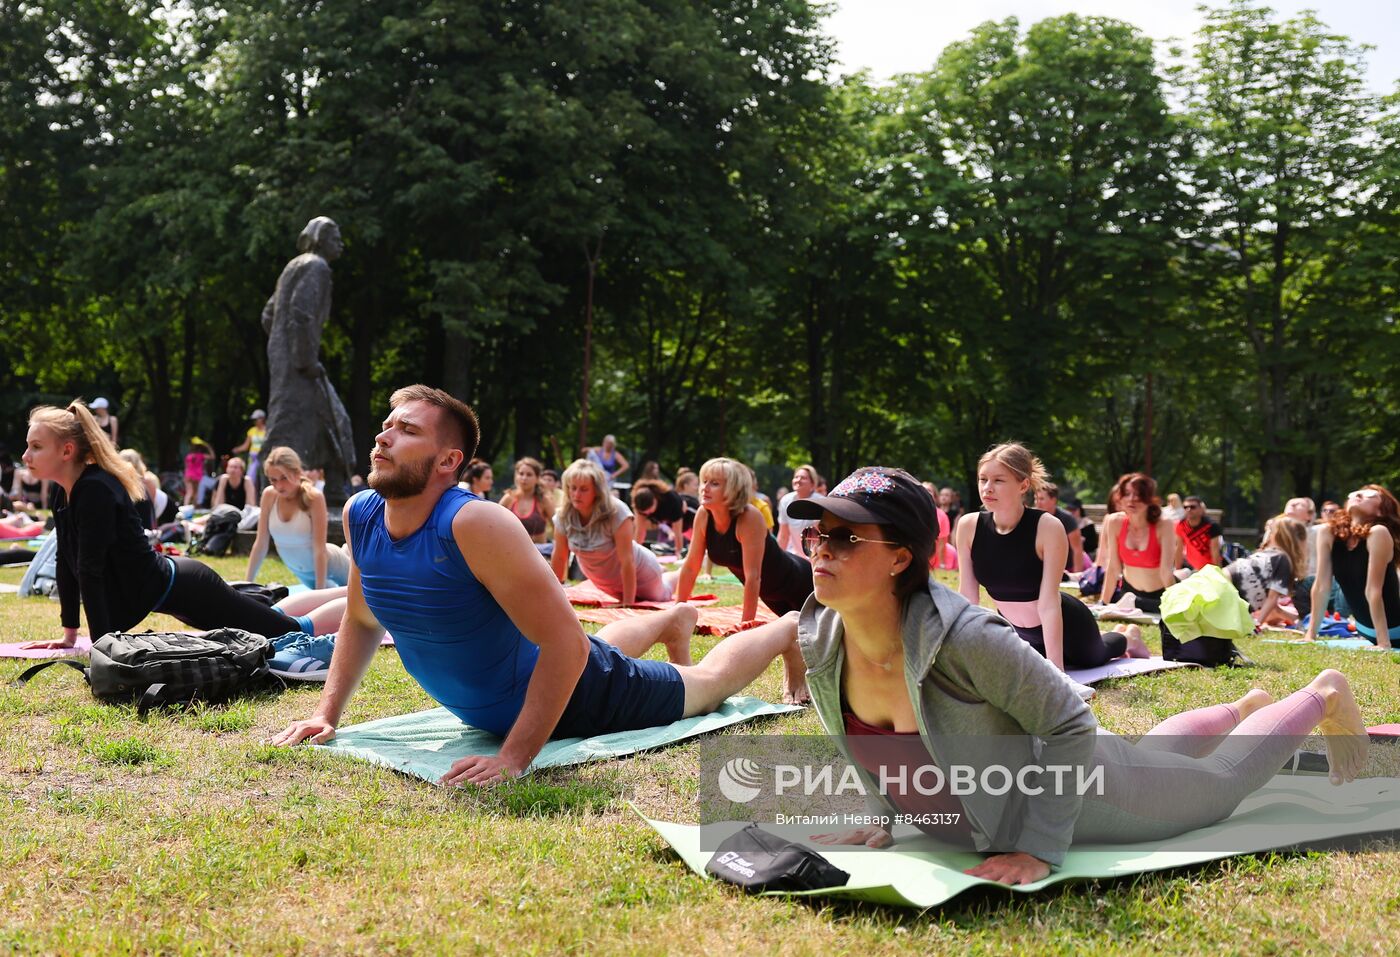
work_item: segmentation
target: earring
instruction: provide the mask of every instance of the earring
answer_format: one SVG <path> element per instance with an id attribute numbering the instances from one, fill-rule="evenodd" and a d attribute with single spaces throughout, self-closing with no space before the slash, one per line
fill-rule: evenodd
<path id="1" fill-rule="evenodd" d="M 890 577 L 894 577 L 899 573 L 896 571 L 891 571 L 890 573 Z"/>

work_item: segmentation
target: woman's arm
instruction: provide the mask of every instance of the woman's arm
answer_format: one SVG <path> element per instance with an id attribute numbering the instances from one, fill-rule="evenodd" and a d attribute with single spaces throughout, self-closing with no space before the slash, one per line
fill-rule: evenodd
<path id="1" fill-rule="evenodd" d="M 633 518 L 627 517 L 614 529 L 614 546 L 617 550 L 622 580 L 622 605 L 629 607 L 636 603 L 636 565 L 633 551 L 634 543 Z"/>
<path id="2" fill-rule="evenodd" d="M 678 560 L 682 559 L 685 548 L 685 543 L 683 535 L 684 529 L 683 519 L 678 519 L 670 524 L 675 551 L 675 556 Z"/>
<path id="3" fill-rule="evenodd" d="M 551 566 L 555 576 L 562 585 L 564 583 L 569 564 L 570 553 L 568 539 L 562 528 L 556 523 L 554 539 L 555 543 L 551 558 Z"/>
<path id="4" fill-rule="evenodd" d="M 228 480 L 227 473 L 220 476 L 214 492 L 211 497 L 211 509 L 216 508 L 225 503 L 225 497 Z"/>
<path id="5" fill-rule="evenodd" d="M 611 474 L 614 480 L 629 470 L 630 464 L 620 451 L 615 450 L 614 455 L 616 466 L 615 471 Z"/>
<path id="6" fill-rule="evenodd" d="M 689 600 L 704 557 L 706 553 L 706 531 L 708 523 L 708 510 L 703 506 L 697 511 L 692 528 L 692 540 L 680 573 L 676 588 L 675 597 L 678 602 L 685 602 Z"/>
<path id="7" fill-rule="evenodd" d="M 1255 618 L 1260 626 L 1266 625 L 1270 618 L 1278 608 L 1280 595 L 1271 588 L 1269 588 L 1261 605 L 1257 612 L 1255 612 Z"/>
<path id="8" fill-rule="evenodd" d="M 1164 589 L 1176 584 L 1174 572 L 1176 566 L 1177 549 L 1182 546 L 1174 533 L 1174 524 L 1170 519 L 1160 518 L 1157 524 L 1157 533 L 1158 539 L 1161 544 L 1161 558 L 1159 564 L 1160 587 Z"/>
<path id="9" fill-rule="evenodd" d="M 1368 535 L 1368 560 L 1366 596 L 1379 648 L 1388 649 L 1392 647 L 1388 628 L 1384 598 L 1385 576 L 1394 574 L 1392 563 L 1394 552 L 1394 541 L 1389 529 L 1381 525 L 1373 525 Z"/>
<path id="10" fill-rule="evenodd" d="M 251 548 L 245 578 L 249 581 L 255 581 L 259 569 L 267 554 L 269 540 L 268 517 L 270 508 L 275 508 L 276 490 L 269 486 L 263 493 L 260 505 L 260 513 L 254 542 Z M 324 511 L 324 498 L 321 505 Z"/>
<path id="11" fill-rule="evenodd" d="M 1319 528 L 1316 540 L 1316 562 L 1317 570 L 1311 591 L 1311 609 L 1308 626 L 1304 640 L 1315 641 L 1319 632 L 1321 617 L 1325 614 L 1332 587 L 1332 566 L 1331 553 L 1334 536 L 1330 526 L 1324 525 Z"/>
<path id="12" fill-rule="evenodd" d="M 958 555 L 959 593 L 975 606 L 980 604 L 980 589 L 971 558 L 971 549 L 976 531 L 977 513 L 969 513 L 959 517 L 956 527 L 956 544 Z"/>
<path id="13" fill-rule="evenodd" d="M 1041 622 L 1046 658 L 1060 670 L 1065 671 L 1063 632 L 1063 617 L 1059 584 L 1062 579 L 1068 547 L 1067 537 L 1063 526 L 1053 514 L 1043 513 L 1038 521 L 1036 546 L 1043 563 L 1042 579 L 1037 602 L 1037 610 Z"/>
<path id="14" fill-rule="evenodd" d="M 741 622 L 753 621 L 756 617 L 761 590 L 762 562 L 768 534 L 767 527 L 759 511 L 754 506 L 746 506 L 744 510 L 736 519 L 736 537 L 741 545 L 744 576 L 743 600 Z"/>
<path id="15" fill-rule="evenodd" d="M 1124 513 L 1119 512 L 1106 516 L 1100 537 L 1099 555 L 1105 570 L 1102 588 L 1099 599 L 1102 604 L 1110 602 L 1119 582 L 1122 572 L 1122 567 L 1117 545 L 1119 527 L 1126 518 Z M 1170 550 L 1174 555 L 1174 545 L 1170 543 L 1162 543 L 1164 557 Z"/>
<path id="16" fill-rule="evenodd" d="M 327 567 L 328 561 L 327 557 L 328 509 L 323 493 L 313 493 L 310 498 L 311 535 L 314 561 L 315 588 L 319 590 L 326 587 Z M 259 528 L 265 519 L 260 515 Z"/>

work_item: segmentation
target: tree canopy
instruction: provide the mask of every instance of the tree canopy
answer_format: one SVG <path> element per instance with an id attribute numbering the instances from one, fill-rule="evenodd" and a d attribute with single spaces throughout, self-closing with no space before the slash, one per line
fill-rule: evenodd
<path id="1" fill-rule="evenodd" d="M 1288 494 L 1336 495 L 1354 482 L 1399 482 L 1396 313 L 1400 191 L 1398 99 L 1370 96 L 1361 78 L 1364 49 L 1307 14 L 1285 19 L 1246 0 L 1213 9 L 1190 49 L 1163 52 L 1128 22 L 1078 15 L 985 23 L 940 53 L 928 71 L 880 83 L 836 74 L 819 4 L 801 0 L 678 5 L 650 0 L 581 0 L 577 3 L 237 0 L 217 6 L 161 0 L 0 3 L 0 242 L 0 437 L 17 452 L 26 408 L 38 401 L 107 395 L 148 458 L 172 467 L 192 432 L 232 445 L 252 407 L 266 403 L 267 359 L 259 312 L 306 221 L 333 217 L 345 235 L 324 357 L 366 451 L 390 391 L 412 380 L 441 386 L 477 406 L 488 460 L 533 454 L 561 466 L 607 431 L 638 458 L 692 466 L 717 453 L 746 459 L 773 481 L 801 460 L 832 476 L 877 461 L 969 488 L 978 455 L 1006 438 L 1031 443 L 1062 481 L 1096 499 L 1119 472 L 1149 467 L 1164 485 L 1234 504 L 1239 521 L 1270 515 Z"/>

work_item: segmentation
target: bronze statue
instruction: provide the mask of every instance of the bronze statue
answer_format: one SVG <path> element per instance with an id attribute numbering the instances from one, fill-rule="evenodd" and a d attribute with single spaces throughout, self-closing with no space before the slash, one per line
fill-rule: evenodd
<path id="1" fill-rule="evenodd" d="M 270 389 L 265 450 L 285 445 L 295 450 L 307 466 L 324 468 L 328 500 L 343 500 L 342 487 L 355 469 L 353 434 L 348 414 L 319 359 L 322 330 L 330 312 L 332 293 L 331 261 L 339 257 L 343 248 L 338 225 L 327 217 L 316 217 L 309 222 L 298 238 L 297 247 L 300 253 L 285 266 L 262 313 L 262 325 L 268 336 Z"/>

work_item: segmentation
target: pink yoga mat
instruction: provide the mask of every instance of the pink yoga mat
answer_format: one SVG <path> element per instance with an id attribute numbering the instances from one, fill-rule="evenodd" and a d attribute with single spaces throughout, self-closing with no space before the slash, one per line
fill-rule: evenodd
<path id="1" fill-rule="evenodd" d="M 1400 723 L 1391 723 L 1368 727 L 1368 733 L 1373 737 L 1400 738 Z"/>
<path id="2" fill-rule="evenodd" d="M 742 608 L 738 606 L 704 607 L 700 609 L 696 632 L 702 635 L 725 636 L 738 632 L 741 621 Z M 574 608 L 579 620 L 595 623 L 606 624 L 623 619 L 651 614 L 658 609 L 646 608 L 595 607 L 591 608 Z M 756 619 L 765 622 L 776 620 L 776 616 L 769 609 L 760 605 Z"/>
<path id="3" fill-rule="evenodd" d="M 565 593 L 571 603 L 578 606 L 593 607 L 612 607 L 619 606 L 621 602 L 589 581 L 585 581 L 579 584 L 566 587 Z M 692 596 L 688 603 L 697 607 L 706 607 L 718 603 L 717 596 L 710 594 Z M 671 606 L 675 602 L 636 602 L 633 607 L 641 609 L 663 609 Z"/>
<path id="4" fill-rule="evenodd" d="M 62 649 L 24 649 L 20 646 L 28 642 L 0 644 L 0 658 L 27 659 L 40 659 L 70 657 L 87 655 L 91 649 L 91 639 L 80 635 L 74 647 Z"/>

